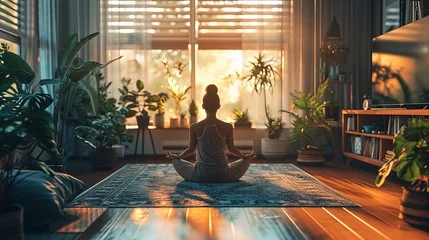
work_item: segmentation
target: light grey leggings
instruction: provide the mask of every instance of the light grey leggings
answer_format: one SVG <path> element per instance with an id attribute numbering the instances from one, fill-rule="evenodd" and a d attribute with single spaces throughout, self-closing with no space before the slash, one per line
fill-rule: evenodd
<path id="1" fill-rule="evenodd" d="M 187 161 L 182 159 L 173 159 L 173 165 L 178 174 L 183 178 L 188 181 L 197 182 L 209 182 L 213 183 L 230 182 L 236 181 L 240 179 L 244 175 L 248 169 L 250 165 L 250 159 L 240 159 L 229 164 L 229 172 L 221 173 L 210 173 L 200 169 L 196 169 L 193 163 Z"/>

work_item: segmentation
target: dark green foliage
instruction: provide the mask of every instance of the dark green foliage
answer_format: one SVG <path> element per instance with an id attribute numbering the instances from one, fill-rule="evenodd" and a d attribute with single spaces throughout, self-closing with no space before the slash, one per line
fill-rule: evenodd
<path id="1" fill-rule="evenodd" d="M 294 121 L 292 123 L 292 131 L 289 136 L 289 142 L 295 144 L 300 149 L 311 147 L 314 139 L 317 128 L 326 128 L 330 134 L 331 130 L 329 123 L 325 120 L 324 109 L 327 103 L 323 101 L 323 97 L 325 94 L 328 84 L 328 79 L 319 85 L 316 94 L 296 91 L 291 94 L 293 105 L 291 111 L 281 110 L 284 112 L 289 114 L 294 117 Z M 294 112 L 295 109 L 302 110 L 305 115 L 301 116 L 298 113 Z"/>
<path id="2" fill-rule="evenodd" d="M 410 189 L 414 191 L 428 192 L 429 162 L 429 120 L 425 120 L 413 119 L 408 125 L 404 125 L 394 137 L 394 154 L 392 159 L 381 168 L 377 177 L 376 178 L 376 185 L 381 186 L 384 182 L 385 178 L 390 174 L 390 170 L 384 171 L 387 169 L 391 169 L 392 165 L 396 168 L 397 176 L 404 181 L 411 182 Z"/>
<path id="3" fill-rule="evenodd" d="M 192 99 L 189 105 L 189 111 L 188 109 L 190 116 L 197 116 L 199 112 L 199 108 L 195 100 L 193 99 Z"/>

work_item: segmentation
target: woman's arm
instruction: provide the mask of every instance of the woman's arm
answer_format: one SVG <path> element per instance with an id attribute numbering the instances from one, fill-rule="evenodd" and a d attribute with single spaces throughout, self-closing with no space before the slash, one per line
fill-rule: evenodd
<path id="1" fill-rule="evenodd" d="M 166 157 L 169 159 L 172 159 L 185 158 L 191 155 L 195 152 L 197 141 L 196 132 L 195 134 L 195 129 L 194 125 L 192 125 L 190 126 L 189 135 L 189 143 L 188 148 L 181 153 L 179 155 L 168 152 Z"/>
<path id="2" fill-rule="evenodd" d="M 233 129 L 232 125 L 229 124 L 228 126 L 227 143 L 227 147 L 229 152 L 233 155 L 239 158 L 248 158 L 252 159 L 256 158 L 256 154 L 253 150 L 253 152 L 249 154 L 243 154 L 236 148 L 234 144 Z"/>

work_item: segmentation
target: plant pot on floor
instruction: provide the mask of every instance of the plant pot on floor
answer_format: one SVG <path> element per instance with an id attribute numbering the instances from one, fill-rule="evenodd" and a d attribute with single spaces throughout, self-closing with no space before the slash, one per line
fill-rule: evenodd
<path id="1" fill-rule="evenodd" d="M 279 160 L 284 159 L 287 153 L 287 140 L 285 139 L 278 139 L 262 138 L 261 141 L 261 153 L 266 159 L 271 160 Z"/>
<path id="2" fill-rule="evenodd" d="M 92 159 L 93 167 L 95 170 L 102 169 L 109 169 L 113 168 L 115 163 L 117 162 L 117 158 L 116 151 L 114 148 L 97 148 L 93 154 Z"/>
<path id="3" fill-rule="evenodd" d="M 159 128 L 163 129 L 164 128 L 165 116 L 164 114 L 156 114 L 155 117 L 155 124 L 156 128 Z"/>
<path id="4" fill-rule="evenodd" d="M 149 126 L 150 118 L 149 116 L 136 116 L 136 118 L 139 129 L 144 129 L 148 127 Z"/>
<path id="5" fill-rule="evenodd" d="M 111 147 L 115 150 L 116 156 L 119 160 L 119 158 L 124 158 L 125 154 L 125 146 L 123 145 L 114 145 Z"/>
<path id="6" fill-rule="evenodd" d="M 190 119 L 190 124 L 192 124 L 198 122 L 198 117 L 196 116 L 191 116 Z"/>
<path id="7" fill-rule="evenodd" d="M 399 218 L 404 220 L 405 222 L 421 227 L 429 227 L 429 192 L 419 192 L 411 191 L 403 187 L 403 192 L 399 209 L 400 211 Z"/>
<path id="8" fill-rule="evenodd" d="M 171 118 L 170 121 L 170 128 L 180 128 L 180 122 L 178 118 Z"/>
<path id="9" fill-rule="evenodd" d="M 0 228 L 1 238 L 8 239 L 24 239 L 23 226 L 23 212 L 24 210 L 22 206 L 18 205 L 10 205 L 2 209 L 0 207 Z"/>
<path id="10" fill-rule="evenodd" d="M 298 149 L 298 156 L 297 161 L 299 164 L 316 165 L 324 164 L 323 149 L 319 148 L 309 148 L 307 149 Z"/>
<path id="11" fill-rule="evenodd" d="M 237 128 L 251 128 L 252 124 L 251 122 L 245 121 L 238 121 L 234 123 L 234 127 Z"/>

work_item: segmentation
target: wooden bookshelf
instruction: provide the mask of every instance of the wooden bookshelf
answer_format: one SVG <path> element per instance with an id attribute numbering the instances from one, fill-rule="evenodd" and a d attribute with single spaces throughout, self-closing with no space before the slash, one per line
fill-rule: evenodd
<path id="1" fill-rule="evenodd" d="M 429 110 L 422 110 L 390 109 L 382 110 L 343 110 L 341 123 L 342 125 L 342 151 L 344 156 L 348 158 L 347 165 L 349 165 L 353 159 L 377 166 L 381 166 L 387 161 L 383 161 L 387 150 L 393 150 L 393 143 L 394 135 L 400 126 L 400 123 L 406 122 L 416 117 L 429 117 Z M 383 134 L 367 133 L 361 131 L 363 127 L 367 125 L 376 125 Z M 370 155 L 374 157 L 367 156 L 368 151 L 368 144 L 371 145 Z M 393 124 L 397 124 L 395 128 L 393 128 Z M 378 144 L 371 144 L 367 142 L 376 143 Z M 356 144 L 356 141 L 362 145 Z M 360 146 L 359 150 L 355 149 Z M 363 146 L 365 142 L 367 146 Z M 375 152 L 377 154 L 371 154 Z"/>

